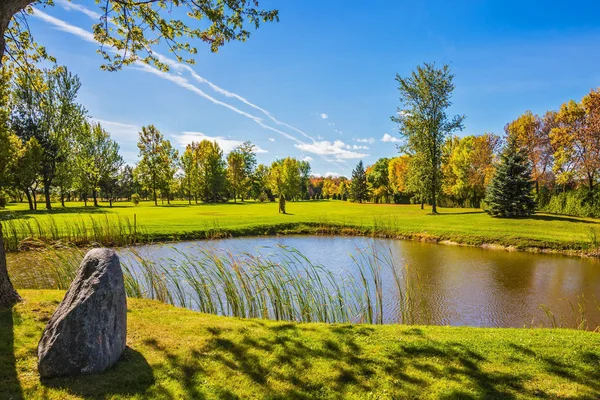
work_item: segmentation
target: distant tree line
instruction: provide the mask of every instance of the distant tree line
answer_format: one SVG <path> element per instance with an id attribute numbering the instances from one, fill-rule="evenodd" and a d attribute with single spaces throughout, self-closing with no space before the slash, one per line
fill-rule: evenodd
<path id="1" fill-rule="evenodd" d="M 135 166 L 127 165 L 119 153 L 119 146 L 102 126 L 89 118 L 85 109 L 76 99 L 81 85 L 79 78 L 62 66 L 46 70 L 35 70 L 3 75 L 0 85 L 0 206 L 4 206 L 7 200 L 27 201 L 31 210 L 38 209 L 40 198 L 45 209 L 51 209 L 53 201 L 59 200 L 64 207 L 65 202 L 78 200 L 98 206 L 100 200 L 108 201 L 111 207 L 114 201 L 124 200 L 137 202 L 141 199 L 151 200 L 156 204 L 175 199 L 185 199 L 190 203 L 206 202 L 243 201 L 250 198 L 261 201 L 274 201 L 276 197 L 294 201 L 321 198 L 322 188 L 317 192 L 311 181 L 311 168 L 308 162 L 289 157 L 275 161 L 269 166 L 256 163 L 256 146 L 247 140 L 225 156 L 217 141 L 205 140 L 188 144 L 181 155 L 154 125 L 142 126 L 138 139 L 139 159 Z M 325 191 L 326 196 L 334 196 L 334 191 L 330 188 Z"/>

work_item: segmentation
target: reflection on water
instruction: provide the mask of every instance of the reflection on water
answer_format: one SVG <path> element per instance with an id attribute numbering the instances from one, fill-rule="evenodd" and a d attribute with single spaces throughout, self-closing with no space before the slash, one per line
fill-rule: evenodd
<path id="1" fill-rule="evenodd" d="M 545 324 L 548 320 L 540 305 L 545 304 L 555 314 L 568 319 L 576 317 L 569 302 L 576 307 L 580 295 L 590 301 L 586 313 L 590 326 L 600 326 L 600 311 L 594 298 L 600 299 L 600 260 L 574 258 L 562 256 L 502 251 L 375 238 L 291 236 L 286 237 L 225 239 L 206 242 L 187 242 L 165 245 L 150 245 L 136 248 L 142 256 L 153 259 L 172 258 L 176 249 L 186 252 L 192 252 L 199 248 L 209 248 L 228 253 L 258 253 L 277 257 L 278 245 L 288 246 L 298 250 L 314 263 L 323 265 L 336 274 L 352 274 L 357 277 L 358 272 L 351 256 L 359 249 L 375 246 L 380 249 L 389 249 L 398 268 L 407 266 L 409 272 L 418 278 L 420 318 L 418 322 L 442 325 L 458 325 L 504 327 L 519 327 Z M 383 302 L 388 321 L 394 319 L 389 317 L 398 312 L 396 299 L 386 298 Z M 393 292 L 394 280 L 390 271 L 383 271 L 384 294 Z M 129 250 L 123 248 L 120 252 L 121 257 L 133 261 L 133 256 Z"/>

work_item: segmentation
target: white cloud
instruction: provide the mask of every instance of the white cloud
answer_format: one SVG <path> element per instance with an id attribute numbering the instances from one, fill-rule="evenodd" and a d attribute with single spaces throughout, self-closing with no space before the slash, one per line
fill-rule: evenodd
<path id="1" fill-rule="evenodd" d="M 56 0 L 54 1 L 67 11 L 74 10 L 80 12 L 86 15 L 92 19 L 100 20 L 102 14 L 100 14 L 81 5 L 72 3 L 72 2 L 65 0 Z"/>
<path id="2" fill-rule="evenodd" d="M 216 141 L 219 145 L 225 154 L 227 154 L 243 143 L 243 141 L 225 138 L 220 136 L 209 136 L 201 132 L 184 131 L 179 135 L 175 135 L 175 139 L 178 144 L 182 147 L 184 147 L 192 142 L 199 142 L 203 140 Z M 267 153 L 268 151 L 261 148 L 255 145 L 256 147 L 255 149 L 256 153 Z"/>
<path id="3" fill-rule="evenodd" d="M 90 121 L 94 123 L 99 123 L 104 129 L 110 133 L 113 139 L 120 143 L 137 143 L 138 138 L 141 127 L 131 124 L 124 123 L 91 117 Z"/>
<path id="4" fill-rule="evenodd" d="M 366 143 L 371 144 L 375 143 L 375 139 L 371 137 L 372 138 L 358 138 L 353 140 L 360 143 Z"/>
<path id="5" fill-rule="evenodd" d="M 369 148 L 368 146 L 362 145 L 351 145 L 347 144 L 346 147 L 347 149 L 358 150 L 368 150 Z"/>
<path id="6" fill-rule="evenodd" d="M 316 141 L 310 144 L 297 144 L 294 146 L 301 150 L 318 155 L 334 155 L 336 160 L 355 159 L 366 157 L 369 154 L 358 153 L 347 149 L 347 145 L 341 140 L 337 140 L 333 142 L 325 140 L 321 141 Z"/>
<path id="7" fill-rule="evenodd" d="M 396 138 L 392 136 L 387 133 L 385 133 L 381 139 L 382 142 L 392 142 L 397 143 L 395 142 L 400 142 L 400 139 Z"/>
<path id="8" fill-rule="evenodd" d="M 302 161 L 304 161 L 308 162 L 313 161 L 313 158 L 309 156 L 304 156 L 306 157 L 302 158 Z"/>
<path id="9" fill-rule="evenodd" d="M 324 174 L 317 173 L 313 173 L 311 174 L 312 176 L 317 178 L 328 177 L 335 178 L 343 176 L 342 174 L 337 173 L 328 171 Z"/>
<path id="10" fill-rule="evenodd" d="M 318 115 L 323 119 L 327 119 L 329 117 L 328 114 L 325 113 L 322 113 Z"/>
<path id="11" fill-rule="evenodd" d="M 275 142 L 275 139 L 273 138 L 269 138 L 267 139 L 271 142 Z"/>
<path id="12" fill-rule="evenodd" d="M 35 7 L 33 16 L 41 19 L 44 21 L 53 25 L 62 31 L 73 34 L 77 36 L 86 41 L 96 44 L 99 44 L 95 39 L 93 34 L 90 32 L 70 24 L 57 18 L 51 16 L 42 11 Z"/>

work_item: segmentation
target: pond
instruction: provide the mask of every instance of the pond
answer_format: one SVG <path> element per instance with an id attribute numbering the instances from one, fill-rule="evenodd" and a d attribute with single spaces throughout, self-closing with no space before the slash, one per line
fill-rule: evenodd
<path id="1" fill-rule="evenodd" d="M 277 258 L 282 254 L 281 246 L 293 247 L 313 263 L 322 265 L 336 277 L 352 276 L 360 282 L 360 272 L 352 257 L 367 249 L 391 255 L 395 269 L 404 275 L 411 274 L 418 310 L 415 322 L 440 325 L 495 327 L 549 326 L 553 317 L 557 323 L 572 327 L 578 324 L 582 315 L 578 306 L 585 306 L 586 325 L 593 327 L 600 325 L 600 260 L 579 258 L 556 255 L 526 253 L 378 238 L 310 236 L 283 236 L 279 237 L 241 238 L 136 247 L 136 252 L 144 258 L 154 260 L 176 259 L 178 254 L 187 254 L 209 249 L 222 254 L 239 254 L 244 252 Z M 396 284 L 392 270 L 383 268 L 381 272 L 383 316 L 384 322 L 395 322 L 400 311 L 395 288 Z M 123 248 L 120 252 L 121 257 L 135 264 L 131 251 Z"/>
<path id="2" fill-rule="evenodd" d="M 218 314 L 309 321 L 397 322 L 423 324 L 492 327 L 554 326 L 575 327 L 581 324 L 589 330 L 600 326 L 600 260 L 544 254 L 538 254 L 378 238 L 335 236 L 280 236 L 230 239 L 147 245 L 117 250 L 128 275 L 136 277 L 140 286 L 130 285 L 129 295 L 150 297 L 199 310 Z M 38 257 L 30 252 L 8 254 L 9 273 L 17 286 L 22 288 L 67 287 L 82 257 L 81 253 L 54 257 L 54 270 L 49 264 L 48 257 Z M 354 301 L 354 309 L 344 315 L 334 309 L 338 297 L 344 297 L 348 303 L 338 307 L 349 310 Z M 298 298 L 290 314 L 283 307 L 276 316 L 275 309 Z M 288 299 L 281 297 L 280 288 L 295 285 Z M 239 265 L 247 265 L 245 275 L 235 268 Z M 207 305 L 207 298 L 226 298 Z M 256 303 L 256 299 L 266 294 L 269 300 Z M 329 311 L 321 309 L 314 304 L 326 304 Z M 162 291 L 159 280 L 167 278 Z M 310 310 L 309 314 L 302 311 L 302 306 Z M 207 282 L 204 276 L 213 276 Z"/>

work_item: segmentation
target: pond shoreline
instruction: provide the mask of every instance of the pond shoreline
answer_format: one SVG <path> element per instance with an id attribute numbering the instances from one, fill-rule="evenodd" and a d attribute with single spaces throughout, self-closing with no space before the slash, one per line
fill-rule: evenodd
<path id="1" fill-rule="evenodd" d="M 355 226 L 317 223 L 304 223 L 294 223 L 254 226 L 243 228 L 219 228 L 165 235 L 161 234 L 142 234 L 134 240 L 128 236 L 118 238 L 108 243 L 99 243 L 103 246 L 110 247 L 119 247 L 201 240 L 299 235 L 371 237 L 432 243 L 446 245 L 456 246 L 477 247 L 491 250 L 514 251 L 541 254 L 558 254 L 572 257 L 593 258 L 600 258 L 600 247 L 595 249 L 586 249 L 583 242 L 566 243 L 556 242 L 541 242 L 533 239 L 523 238 L 511 238 L 504 241 L 490 241 L 476 235 L 436 235 L 425 232 L 399 233 L 383 229 L 359 227 Z M 34 250 L 47 247 L 61 247 L 67 245 L 72 245 L 82 248 L 87 248 L 99 244 L 90 242 L 76 243 L 60 241 L 46 241 L 28 240 L 21 243 L 18 252 Z M 14 252 L 14 249 L 7 249 L 7 253 Z"/>

